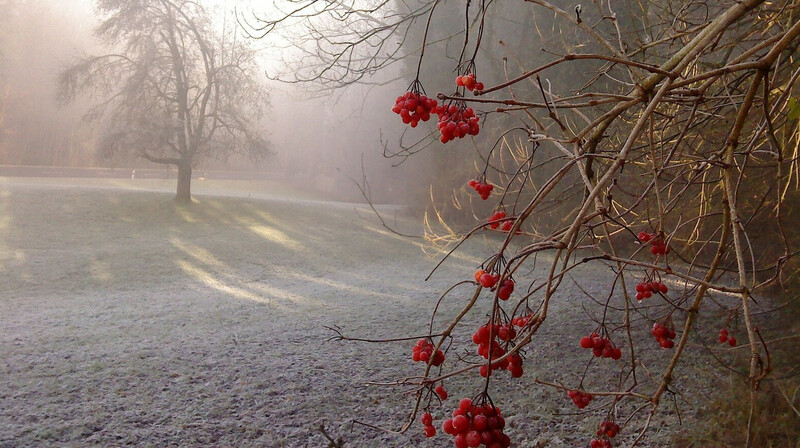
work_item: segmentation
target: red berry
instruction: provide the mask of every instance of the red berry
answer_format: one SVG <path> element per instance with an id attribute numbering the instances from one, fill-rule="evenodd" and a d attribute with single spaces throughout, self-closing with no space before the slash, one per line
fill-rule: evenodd
<path id="1" fill-rule="evenodd" d="M 432 424 L 433 418 L 431 414 L 426 412 L 427 413 L 422 414 L 421 419 L 421 423 L 426 426 L 428 426 Z"/>
<path id="2" fill-rule="evenodd" d="M 453 428 L 458 435 L 465 432 L 470 428 L 470 422 L 465 415 L 459 415 L 453 418 L 452 423 Z"/>
<path id="3" fill-rule="evenodd" d="M 728 342 L 731 347 L 735 347 L 737 343 L 737 342 L 735 337 L 730 337 L 728 340 Z"/>
<path id="4" fill-rule="evenodd" d="M 471 448 L 478 447 L 482 442 L 481 434 L 477 431 L 473 430 L 467 433 L 466 436 L 467 446 Z"/>
<path id="5" fill-rule="evenodd" d="M 473 429 L 478 431 L 482 431 L 487 428 L 488 423 L 487 421 L 487 417 L 483 415 L 479 414 L 473 417 L 472 426 Z"/>
<path id="6" fill-rule="evenodd" d="M 430 438 L 435 436 L 436 432 L 436 428 L 434 426 L 430 425 L 428 425 L 427 427 L 426 425 L 424 432 L 425 436 Z"/>
<path id="7" fill-rule="evenodd" d="M 486 273 L 484 273 L 479 280 L 481 284 L 484 288 L 490 288 L 495 285 L 498 279 L 497 276 Z"/>
<path id="8" fill-rule="evenodd" d="M 592 338 L 588 337 L 584 337 L 580 339 L 580 346 L 585 349 L 593 348 L 594 346 L 594 342 Z"/>

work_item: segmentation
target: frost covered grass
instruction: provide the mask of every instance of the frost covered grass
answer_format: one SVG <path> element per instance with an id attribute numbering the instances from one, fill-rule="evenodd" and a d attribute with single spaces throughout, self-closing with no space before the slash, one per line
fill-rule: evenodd
<path id="1" fill-rule="evenodd" d="M 404 388 L 365 387 L 366 381 L 389 381 L 421 373 L 410 359 L 411 342 L 379 345 L 326 341 L 334 334 L 325 326 L 339 326 L 348 335 L 380 339 L 425 333 L 435 300 L 450 284 L 472 273 L 490 249 L 479 242 L 445 264 L 429 282 L 422 281 L 442 254 L 426 255 L 418 243 L 387 232 L 363 205 L 329 203 L 261 182 L 197 182 L 196 203 L 183 207 L 172 202 L 172 183 L 159 181 L 32 179 L 0 179 L 0 354 L 0 447 L 79 446 L 157 446 L 318 447 L 327 445 L 318 428 L 324 422 L 330 434 L 344 439 L 347 447 L 449 446 L 445 438 L 425 439 L 419 426 L 400 436 L 352 424 L 353 419 L 397 430 L 410 409 Z M 533 384 L 534 377 L 548 378 L 554 369 L 581 375 L 586 359 L 571 336 L 592 330 L 576 297 L 605 289 L 612 275 L 587 269 L 574 272 L 585 279 L 582 290 L 567 284 L 563 303 L 554 308 L 552 323 L 541 328 L 542 340 L 528 353 L 523 380 L 498 379 L 499 390 L 493 395 L 508 416 L 509 433 L 519 446 L 532 446 L 536 440 L 557 448 L 583 443 L 598 419 L 590 414 L 577 416 L 565 397 Z M 478 379 L 453 381 L 448 387 L 454 400 L 477 391 Z M 674 428 L 675 416 L 666 411 L 656 417 L 664 441 Z M 441 319 L 454 315 L 459 305 L 459 290 L 443 302 Z M 709 366 L 700 360 L 679 379 L 692 379 Z M 417 223 L 398 217 L 397 225 L 412 232 Z M 462 328 L 456 333 L 467 341 L 474 328 Z M 502 405 L 511 395 L 522 408 Z M 449 404 L 435 416 L 439 423 Z M 690 399 L 704 400 L 702 393 Z"/>

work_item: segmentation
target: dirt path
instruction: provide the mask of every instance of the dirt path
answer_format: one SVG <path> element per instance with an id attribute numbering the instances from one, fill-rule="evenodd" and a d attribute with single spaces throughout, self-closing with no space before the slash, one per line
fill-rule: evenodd
<path id="1" fill-rule="evenodd" d="M 439 258 L 425 255 L 416 244 L 389 234 L 360 206 L 323 203 L 308 197 L 296 202 L 278 194 L 257 199 L 198 195 L 194 207 L 175 207 L 168 192 L 130 190 L 124 185 L 91 184 L 80 187 L 7 180 L 0 182 L 0 354 L 0 447 L 78 446 L 201 447 L 321 447 L 327 445 L 317 428 L 324 422 L 330 434 L 344 438 L 348 447 L 452 446 L 444 435 L 427 441 L 418 429 L 399 436 L 352 424 L 353 419 L 396 429 L 410 408 L 403 389 L 364 387 L 365 381 L 387 381 L 421 373 L 410 360 L 410 343 L 376 345 L 325 341 L 333 335 L 326 326 L 339 326 L 349 335 L 383 338 L 426 333 L 429 313 L 442 290 L 474 269 L 491 249 L 479 243 L 451 261 L 429 282 L 421 281 Z M 577 379 L 585 368 L 586 356 L 574 347 L 574 331 L 592 331 L 578 299 L 584 294 L 573 285 L 566 285 L 551 319 L 528 355 L 523 380 L 499 379 L 495 398 L 508 416 L 510 436 L 524 447 L 541 440 L 554 447 L 583 445 L 601 414 L 557 415 L 575 412 L 564 396 L 532 384 L 534 377 L 552 378 L 555 371 Z M 609 273 L 587 270 L 576 273 L 595 294 L 608 285 Z M 656 416 L 656 441 L 667 439 L 675 419 L 668 409 Z M 455 380 L 448 387 L 454 400 L 476 392 L 477 381 Z M 459 304 L 458 293 L 443 303 L 443 317 L 452 316 Z M 691 378 L 706 368 L 702 361 L 683 375 Z M 466 339 L 473 329 L 465 327 L 458 333 Z"/>

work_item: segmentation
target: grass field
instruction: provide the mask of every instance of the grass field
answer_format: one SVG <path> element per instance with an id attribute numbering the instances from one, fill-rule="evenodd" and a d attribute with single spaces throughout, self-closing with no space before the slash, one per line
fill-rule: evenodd
<path id="1" fill-rule="evenodd" d="M 422 370 L 410 360 L 410 343 L 382 344 L 326 342 L 333 334 L 327 326 L 339 326 L 348 335 L 377 339 L 426 333 L 430 314 L 441 291 L 471 273 L 492 250 L 492 241 L 478 240 L 449 261 L 429 282 L 422 281 L 442 253 L 421 250 L 421 241 L 401 238 L 385 230 L 364 205 L 327 202 L 310 194 L 300 194 L 266 182 L 207 181 L 195 183 L 195 203 L 184 207 L 173 203 L 172 183 L 158 180 L 88 180 L 0 178 L 0 404 L 0 447 L 113 447 L 117 446 L 322 447 L 326 442 L 317 428 L 324 423 L 330 434 L 344 438 L 347 447 L 451 446 L 445 436 L 427 441 L 416 426 L 401 436 L 351 424 L 354 419 L 397 430 L 411 407 L 406 388 L 365 387 L 366 381 L 387 381 L 419 374 Z M 525 376 L 520 381 L 498 377 L 493 395 L 508 417 L 509 433 L 522 447 L 541 442 L 550 447 L 583 446 L 600 418 L 598 412 L 576 415 L 567 398 L 533 383 L 533 378 L 579 378 L 587 358 L 576 346 L 573 335 L 593 330 L 580 299 L 585 291 L 567 283 L 527 356 Z M 674 408 L 667 407 L 654 418 L 653 446 L 662 446 L 678 428 Z M 576 270 L 587 293 L 601 293 L 613 277 L 611 271 Z M 420 225 L 392 207 L 382 207 L 386 217 L 403 231 L 420 233 Z M 448 386 L 454 399 L 475 394 L 480 378 L 453 380 Z M 699 357 L 678 379 L 696 385 L 710 364 Z M 441 305 L 442 320 L 453 316 L 460 304 L 459 291 Z M 676 381 L 678 393 L 691 391 L 690 401 L 704 400 L 709 396 Z M 467 341 L 474 328 L 464 326 L 455 333 Z M 476 325 L 482 317 L 478 312 L 465 321 Z"/>

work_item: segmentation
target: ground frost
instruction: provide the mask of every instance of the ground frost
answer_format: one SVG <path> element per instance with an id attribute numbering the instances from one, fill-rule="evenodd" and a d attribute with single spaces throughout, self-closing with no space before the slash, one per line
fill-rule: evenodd
<path id="1" fill-rule="evenodd" d="M 421 373 L 420 366 L 410 362 L 410 343 L 379 345 L 326 341 L 334 335 L 326 326 L 339 326 L 347 335 L 380 338 L 427 332 L 427 318 L 439 294 L 456 279 L 468 276 L 487 252 L 451 260 L 429 283 L 421 281 L 439 258 L 426 256 L 417 245 L 385 232 L 365 208 L 306 199 L 294 202 L 270 197 L 255 199 L 201 195 L 192 207 L 173 205 L 170 192 L 148 191 L 142 184 L 76 186 L 5 180 L 0 184 L 0 207 L 4 220 L 0 230 L 0 258 L 3 276 L 0 301 L 0 447 L 114 447 L 118 446 L 163 447 L 326 447 L 319 425 L 351 447 L 450 446 L 443 436 L 428 442 L 416 427 L 403 435 L 392 435 L 351 423 L 356 419 L 397 430 L 410 407 L 405 388 L 365 387 L 366 381 L 387 381 Z M 530 347 L 524 381 L 509 381 L 495 395 L 508 418 L 509 434 L 523 446 L 533 446 L 535 440 L 557 447 L 584 443 L 598 417 L 574 417 L 565 397 L 532 384 L 532 378 L 560 369 L 579 375 L 586 358 L 576 349 L 569 318 L 559 318 L 558 306 L 551 312 L 552 322 L 542 328 L 544 341 Z M 447 387 L 454 398 L 474 392 L 475 380 L 457 379 Z M 596 292 L 601 291 L 609 274 L 585 269 L 580 272 Z M 458 304 L 454 297 L 443 304 L 444 319 Z M 578 289 L 565 285 L 564 295 L 580 296 Z M 467 339 L 473 328 L 459 330 Z M 434 415 L 440 423 L 446 409 Z"/>

